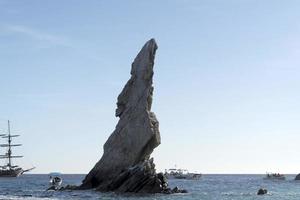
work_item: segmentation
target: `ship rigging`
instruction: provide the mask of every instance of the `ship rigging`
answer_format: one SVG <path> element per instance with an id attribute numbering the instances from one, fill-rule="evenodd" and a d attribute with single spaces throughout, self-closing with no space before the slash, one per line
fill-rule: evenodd
<path id="1" fill-rule="evenodd" d="M 17 177 L 21 175 L 25 172 L 27 172 L 35 168 L 26 169 L 26 170 L 23 169 L 17 165 L 13 165 L 12 163 L 12 159 L 15 158 L 21 158 L 24 156 L 14 155 L 13 155 L 12 151 L 12 147 L 15 147 L 23 145 L 21 144 L 12 144 L 12 138 L 14 138 L 19 136 L 21 135 L 11 135 L 11 131 L 10 122 L 8 119 L 8 125 L 7 134 L 0 134 L 0 138 L 1 137 L 8 140 L 6 144 L 0 144 L 0 147 L 6 148 L 7 150 L 5 154 L 4 155 L 0 155 L 0 159 L 4 159 L 8 160 L 5 162 L 7 163 L 2 166 L 0 166 L 0 177 Z"/>

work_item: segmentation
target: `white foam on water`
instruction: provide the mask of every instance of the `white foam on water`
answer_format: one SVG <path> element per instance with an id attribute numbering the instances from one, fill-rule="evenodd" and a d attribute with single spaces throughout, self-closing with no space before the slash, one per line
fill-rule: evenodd
<path id="1" fill-rule="evenodd" d="M 56 198 L 52 198 L 42 197 L 38 197 L 24 196 L 20 196 L 4 195 L 0 195 L 0 200 L 42 200 L 40 199 L 45 200 L 59 200 Z"/>

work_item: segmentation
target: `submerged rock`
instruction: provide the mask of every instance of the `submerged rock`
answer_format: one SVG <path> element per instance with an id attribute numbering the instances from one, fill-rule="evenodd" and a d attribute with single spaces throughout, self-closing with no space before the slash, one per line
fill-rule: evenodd
<path id="1" fill-rule="evenodd" d="M 70 190 L 79 190 L 79 187 L 75 185 L 67 185 L 58 189 L 61 191 Z"/>
<path id="2" fill-rule="evenodd" d="M 110 136 L 104 145 L 104 152 L 102 157 L 94 167 L 87 175 L 80 186 L 81 189 L 86 189 L 95 188 L 100 191 L 130 192 L 153 193 L 160 193 L 168 190 L 166 179 L 163 174 L 157 174 L 155 170 L 155 166 L 152 159 L 150 159 L 150 155 L 153 151 L 160 143 L 159 123 L 155 115 L 151 110 L 153 89 L 152 82 L 155 53 L 157 49 L 157 45 L 154 39 L 150 39 L 143 47 L 132 64 L 131 73 L 131 77 L 118 97 L 117 106 L 115 115 L 120 118 L 118 123 L 114 131 Z"/>
<path id="3" fill-rule="evenodd" d="M 267 192 L 267 189 L 260 188 L 257 193 L 257 195 L 263 195 L 267 194 L 268 190 Z"/>

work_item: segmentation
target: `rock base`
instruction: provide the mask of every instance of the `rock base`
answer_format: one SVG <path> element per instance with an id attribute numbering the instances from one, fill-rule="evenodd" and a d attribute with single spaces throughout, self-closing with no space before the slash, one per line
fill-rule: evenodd
<path id="1" fill-rule="evenodd" d="M 176 187 L 172 189 L 168 188 L 168 184 L 167 179 L 163 173 L 156 173 L 155 166 L 153 162 L 153 158 L 145 161 L 133 167 L 127 169 L 122 172 L 107 184 L 98 186 L 95 190 L 97 191 L 104 192 L 127 193 L 148 193 L 152 194 L 157 193 L 169 194 L 178 193 L 187 193 L 187 190 L 183 190 Z M 60 190 L 77 190 L 86 189 L 76 186 L 72 185 L 68 185 L 59 189 Z"/>
<path id="2" fill-rule="evenodd" d="M 167 194 L 178 193 L 185 193 L 187 190 L 181 190 L 176 187 L 172 191 L 168 186 L 167 178 L 161 173 L 156 174 L 155 168 L 155 164 L 153 162 L 153 158 L 136 165 L 136 166 L 129 168 L 122 172 L 107 185 L 99 186 L 96 190 L 107 192 L 109 191 L 113 191 L 117 193 L 163 193 Z"/>

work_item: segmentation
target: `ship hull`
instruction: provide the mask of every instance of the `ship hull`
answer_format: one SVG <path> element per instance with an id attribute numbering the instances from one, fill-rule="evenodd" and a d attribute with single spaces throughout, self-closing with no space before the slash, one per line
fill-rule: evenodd
<path id="1" fill-rule="evenodd" d="M 0 170 L 0 177 L 16 177 L 20 176 L 23 172 L 23 169 L 12 169 L 10 170 Z"/>

